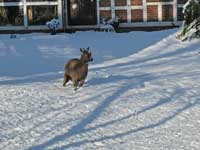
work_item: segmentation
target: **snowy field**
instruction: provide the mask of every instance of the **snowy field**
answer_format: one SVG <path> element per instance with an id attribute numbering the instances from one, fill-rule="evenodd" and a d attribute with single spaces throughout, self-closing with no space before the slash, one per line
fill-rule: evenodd
<path id="1" fill-rule="evenodd" d="M 183 43 L 174 38 L 178 29 L 171 30 L 152 32 L 135 32 L 116 34 L 117 33 L 87 32 L 78 32 L 74 34 L 58 34 L 54 36 L 42 33 L 19 35 L 14 39 L 10 39 L 8 35 L 0 35 L 0 150 L 100 150 L 200 150 L 200 144 L 200 43 L 198 39 Z M 80 56 L 79 48 L 91 46 L 94 60 L 89 67 L 89 74 L 85 85 L 77 91 L 74 91 L 71 82 L 66 87 L 62 87 L 64 65 L 68 59 Z"/>

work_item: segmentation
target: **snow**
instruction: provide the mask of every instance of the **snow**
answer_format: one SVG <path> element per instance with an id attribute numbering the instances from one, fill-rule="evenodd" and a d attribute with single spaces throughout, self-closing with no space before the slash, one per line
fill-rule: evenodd
<path id="1" fill-rule="evenodd" d="M 164 150 L 168 149 L 185 150 L 198 150 L 200 146 L 200 111 L 199 107 L 200 101 L 200 70 L 199 66 L 200 60 L 200 45 L 199 40 L 193 40 L 189 42 L 182 42 L 176 39 L 177 29 L 153 32 L 135 32 L 116 34 L 118 33 L 92 32 L 79 32 L 72 34 L 58 34 L 53 36 L 43 33 L 38 33 L 17 35 L 15 39 L 10 39 L 8 35 L 0 35 L 0 147 L 1 150 L 60 150 L 71 149 L 75 150 L 92 149 L 99 149 L 156 150 Z M 64 65 L 68 59 L 80 56 L 79 48 L 91 46 L 94 62 L 89 65 L 89 74 L 84 87 L 75 92 L 70 82 L 66 87 L 62 87 Z"/>
<path id="2" fill-rule="evenodd" d="M 179 37 L 182 41 L 189 40 L 191 40 L 193 38 L 199 38 L 200 36 L 199 34 L 200 30 L 200 19 L 197 14 L 195 15 L 191 12 L 199 11 L 198 7 L 199 3 L 200 5 L 199 0 L 188 0 L 187 3 L 184 4 L 182 13 L 184 14 L 185 22 L 184 20 L 183 26 L 184 26 L 182 30 L 184 30 L 180 33 Z M 190 21 L 189 21 L 191 17 L 192 18 L 194 19 Z"/>

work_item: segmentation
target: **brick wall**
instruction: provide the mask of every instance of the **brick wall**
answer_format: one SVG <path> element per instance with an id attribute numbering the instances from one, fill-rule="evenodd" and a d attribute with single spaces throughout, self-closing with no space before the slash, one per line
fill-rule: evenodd
<path id="1" fill-rule="evenodd" d="M 100 0 L 99 4 L 101 8 L 102 7 L 107 7 L 111 6 L 111 0 Z"/>
<path id="2" fill-rule="evenodd" d="M 131 10 L 131 21 L 134 22 L 142 22 L 143 20 L 143 10 L 139 9 L 137 10 Z"/>
<path id="3" fill-rule="evenodd" d="M 158 21 L 158 6 L 157 5 L 153 5 L 151 6 L 147 6 L 147 21 Z"/>
<path id="4" fill-rule="evenodd" d="M 128 12 L 131 12 L 130 16 L 129 21 L 134 22 L 143 22 L 144 20 L 143 15 L 143 7 L 141 7 L 139 6 L 143 6 L 143 0 L 130 0 L 131 4 L 131 6 L 129 7 L 125 7 L 128 6 L 127 1 L 128 0 L 114 0 L 114 4 L 115 6 L 113 11 L 115 12 L 115 16 L 117 16 L 119 17 L 121 22 L 128 22 Z M 161 21 L 173 21 L 174 17 L 173 14 L 173 1 L 175 0 L 146 0 L 147 2 L 147 22 L 157 21 L 161 19 L 163 20 Z M 110 19 L 112 16 L 111 5 L 111 1 L 113 0 L 100 0 L 100 18 L 105 18 Z M 188 1 L 186 0 L 177 0 L 179 6 L 177 9 L 177 17 L 179 21 L 182 20 L 183 20 L 182 9 L 182 4 L 186 3 Z M 165 4 L 159 5 L 163 2 L 172 2 L 172 4 Z M 162 12 L 158 12 L 158 8 L 162 10 Z M 155 2 L 155 5 L 153 4 L 152 6 L 152 2 Z M 159 16 L 159 13 L 163 13 L 161 14 Z M 160 4 L 156 4 L 157 2 Z M 126 10 L 129 9 L 130 11 Z M 158 7 L 161 6 L 161 8 Z"/>
<path id="5" fill-rule="evenodd" d="M 138 6 L 143 5 L 143 1 L 141 0 L 131 0 L 131 5 L 134 6 Z"/>
<path id="6" fill-rule="evenodd" d="M 111 10 L 101 10 L 100 13 L 100 18 L 112 19 L 110 18 L 112 18 L 111 15 Z"/>
<path id="7" fill-rule="evenodd" d="M 115 10 L 115 15 L 120 18 L 120 22 L 127 22 L 127 10 Z"/>
<path id="8" fill-rule="evenodd" d="M 127 1 L 125 0 L 115 0 L 115 6 L 127 6 Z M 107 0 L 109 1 L 111 0 Z"/>

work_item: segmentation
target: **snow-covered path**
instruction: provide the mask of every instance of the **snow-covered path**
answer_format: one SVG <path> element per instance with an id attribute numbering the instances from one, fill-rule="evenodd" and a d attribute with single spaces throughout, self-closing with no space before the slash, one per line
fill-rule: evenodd
<path id="1" fill-rule="evenodd" d="M 111 38 L 106 42 L 114 45 L 114 41 L 122 39 L 126 42 L 127 47 L 123 46 L 124 49 L 132 49 L 137 42 L 135 51 L 117 52 L 114 49 L 110 52 L 107 48 L 113 49 L 111 45 L 104 48 L 99 41 L 91 42 L 94 49 L 94 58 L 96 58 L 96 63 L 90 65 L 89 74 L 86 84 L 75 93 L 70 83 L 67 87 L 62 87 L 62 81 L 63 71 L 58 66 L 63 63 L 63 60 L 79 55 L 75 49 L 79 46 L 74 46 L 77 41 L 67 43 L 69 48 L 63 49 L 66 38 L 61 35 L 57 35 L 62 40 L 56 41 L 51 45 L 52 37 L 48 38 L 46 34 L 37 34 L 23 35 L 11 43 L 14 45 L 6 45 L 6 36 L 0 36 L 1 55 L 1 67 L 4 62 L 5 69 L 1 69 L 2 75 L 0 75 L 0 150 L 59 150 L 72 149 L 77 150 L 94 149 L 149 150 L 199 150 L 200 146 L 200 69 L 200 44 L 198 40 L 182 43 L 176 39 L 174 34 L 170 35 L 176 30 L 170 30 L 168 31 L 148 33 L 143 32 L 129 33 L 119 35 L 112 33 L 104 33 L 82 32 L 71 35 L 77 37 L 71 40 L 80 40 L 80 47 L 90 44 L 90 38 L 94 37 L 94 41 L 98 38 L 108 35 Z M 29 58 L 29 54 L 20 51 L 19 48 L 30 48 L 30 54 L 35 54 L 34 49 L 40 50 L 41 54 L 33 55 L 33 58 L 42 63 L 41 67 L 28 71 L 23 73 L 23 69 L 29 68 L 24 64 L 21 68 L 13 68 L 17 73 L 6 67 L 14 66 L 16 67 L 21 65 L 19 59 L 25 60 L 25 57 L 20 57 L 20 52 Z M 33 42 L 24 46 L 16 44 L 21 40 L 26 40 L 37 36 L 37 39 L 45 39 L 51 46 L 44 48 L 44 44 L 42 42 L 37 45 Z M 135 34 L 139 40 L 146 37 L 157 36 L 147 44 L 144 38 L 144 43 L 140 41 L 136 41 Z M 50 63 L 47 69 L 42 70 L 46 62 L 53 60 L 54 57 L 55 61 Z M 12 51 L 6 51 L 7 47 L 11 47 Z M 14 64 L 5 60 L 10 60 L 14 59 Z M 67 57 L 62 57 L 62 53 L 67 54 Z M 115 48 L 123 48 L 116 44 Z M 36 45 L 33 49 L 31 45 Z M 102 48 L 102 52 L 98 50 Z M 51 68 L 51 64 L 55 65 Z M 53 50 L 52 46 L 55 45 Z"/>

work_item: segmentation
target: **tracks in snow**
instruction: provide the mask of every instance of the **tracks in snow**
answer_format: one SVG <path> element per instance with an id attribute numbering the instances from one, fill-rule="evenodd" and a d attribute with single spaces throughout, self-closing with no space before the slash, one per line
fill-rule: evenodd
<path id="1" fill-rule="evenodd" d="M 142 149 L 168 149 L 172 148 L 177 149 L 198 149 L 200 133 L 198 131 L 200 127 L 200 114 L 199 110 L 200 98 L 200 81 L 199 56 L 195 55 L 199 49 L 195 46 L 187 49 L 187 45 L 180 46 L 179 43 L 173 43 L 179 45 L 178 49 L 169 50 L 173 47 L 166 46 L 171 42 L 169 38 L 169 43 L 163 44 L 161 43 L 130 57 L 98 65 L 93 65 L 90 69 L 89 76 L 86 85 L 75 93 L 70 86 L 65 88 L 61 87 L 62 83 L 62 79 L 55 74 L 49 75 L 45 75 L 47 80 L 42 76 L 25 79 L 9 79 L 9 83 L 1 78 L 0 95 L 0 149 L 5 150 L 27 149 L 38 150 L 38 149 L 45 150 L 49 149 L 53 150 L 76 149 Z M 161 48 L 167 51 L 159 53 Z M 12 80 L 17 84 L 12 85 Z M 60 79 L 54 79 L 54 75 Z M 48 77 L 52 79 L 48 81 Z"/>

